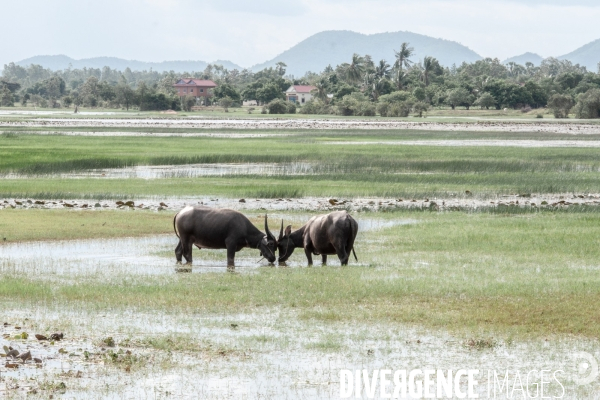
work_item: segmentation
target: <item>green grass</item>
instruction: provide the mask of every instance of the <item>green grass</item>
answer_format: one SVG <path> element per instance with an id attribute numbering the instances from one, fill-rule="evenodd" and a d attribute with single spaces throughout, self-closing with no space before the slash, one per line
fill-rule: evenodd
<path id="1" fill-rule="evenodd" d="M 6 209 L 0 211 L 0 241 L 11 242 L 45 240 L 67 240 L 89 238 L 107 238 L 128 236 L 132 237 L 173 232 L 172 219 L 176 211 L 155 212 L 139 210 L 133 211 L 108 211 L 42 210 Z"/>
<path id="2" fill-rule="evenodd" d="M 0 138 L 0 172 L 16 172 L 26 175 L 21 179 L 5 179 L 0 182 L 0 197 L 62 198 L 71 197 L 92 199 L 155 196 L 215 195 L 237 197 L 364 196 L 414 197 L 457 195 L 469 190 L 479 196 L 516 193 L 546 193 L 597 192 L 600 152 L 592 148 L 451 147 L 386 145 L 382 144 L 358 145 L 329 145 L 328 141 L 401 140 L 421 134 L 410 131 L 387 133 L 378 131 L 372 134 L 356 132 L 344 135 L 328 133 L 319 136 L 304 133 L 273 138 L 235 139 L 222 139 L 202 137 L 86 137 L 23 135 L 13 138 Z M 308 163 L 314 166 L 311 175 L 244 176 L 193 178 L 176 177 L 153 180 L 131 179 L 70 179 L 48 178 L 42 174 L 139 165 L 172 165 L 196 163 Z M 422 133 L 427 139 L 446 138 L 454 133 Z M 521 134 L 521 138 L 540 137 L 537 133 Z"/>
<path id="3" fill-rule="evenodd" d="M 316 319 L 324 322 L 355 321 L 374 323 L 406 324 L 466 333 L 475 337 L 569 335 L 596 337 L 600 334 L 600 320 L 596 309 L 600 296 L 600 212 L 548 212 L 532 214 L 434 213 L 406 211 L 384 214 L 384 218 L 416 219 L 420 223 L 361 233 L 355 246 L 361 265 L 302 268 L 262 268 L 251 274 L 179 274 L 156 277 L 116 278 L 114 282 L 88 280 L 75 284 L 35 277 L 15 276 L 5 272 L 0 279 L 0 302 L 42 302 L 49 305 L 71 304 L 96 309 L 162 310 L 166 312 L 234 314 L 242 312 L 264 312 L 274 308 L 296 312 L 302 320 Z M 322 340 L 319 348 L 336 350 L 336 344 Z M 304 256 L 298 251 L 292 259 L 303 263 Z"/>

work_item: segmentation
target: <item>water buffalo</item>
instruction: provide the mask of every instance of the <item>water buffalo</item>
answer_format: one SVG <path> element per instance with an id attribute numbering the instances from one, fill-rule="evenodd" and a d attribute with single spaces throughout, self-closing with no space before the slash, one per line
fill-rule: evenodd
<path id="1" fill-rule="evenodd" d="M 308 264 L 312 266 L 312 255 L 321 255 L 323 264 L 326 264 L 327 259 L 327 255 L 337 254 L 340 260 L 342 265 L 347 265 L 351 250 L 357 260 L 353 246 L 358 229 L 358 223 L 345 211 L 337 211 L 326 215 L 312 217 L 304 226 L 291 233 L 291 225 L 286 227 L 284 232 L 282 220 L 281 230 L 277 243 L 279 254 L 278 262 L 282 263 L 286 261 L 297 247 L 303 247 L 308 260 Z"/>
<path id="2" fill-rule="evenodd" d="M 179 264 L 184 256 L 188 264 L 192 264 L 192 249 L 195 244 L 198 248 L 215 249 L 227 249 L 227 267 L 235 267 L 234 261 L 235 253 L 246 247 L 259 249 L 262 256 L 272 263 L 275 259 L 276 239 L 268 228 L 267 218 L 265 215 L 265 228 L 266 234 L 257 229 L 242 213 L 231 209 L 217 209 L 199 205 L 186 207 L 175 215 L 173 222 L 175 233 L 180 240 L 175 250 L 176 259 Z"/>

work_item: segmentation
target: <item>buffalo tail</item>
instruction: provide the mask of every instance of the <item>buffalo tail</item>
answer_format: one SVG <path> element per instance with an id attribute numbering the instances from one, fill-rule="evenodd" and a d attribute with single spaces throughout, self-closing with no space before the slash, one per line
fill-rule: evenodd
<path id="1" fill-rule="evenodd" d="M 347 219 L 347 220 L 349 223 L 351 235 L 355 239 L 352 227 L 352 222 Z M 352 252 L 356 261 L 358 262 L 358 261 L 354 248 L 354 239 L 353 241 Z"/>
<path id="2" fill-rule="evenodd" d="M 178 213 L 174 216 L 173 221 L 173 225 L 174 231 L 177 237 L 180 238 L 179 234 L 178 233 L 176 227 L 176 218 L 178 214 Z"/>

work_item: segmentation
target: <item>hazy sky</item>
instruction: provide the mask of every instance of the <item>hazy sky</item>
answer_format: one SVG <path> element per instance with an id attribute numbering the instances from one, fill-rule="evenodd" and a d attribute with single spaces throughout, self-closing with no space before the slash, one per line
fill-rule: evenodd
<path id="1" fill-rule="evenodd" d="M 483 56 L 506 58 L 529 51 L 536 52 L 545 57 L 562 55 L 600 37 L 600 1 L 596 0 L 451 0 L 101 0 L 0 0 L 0 10 L 2 17 L 2 33 L 0 37 L 0 64 L 19 60 L 36 55 L 64 54 L 77 59 L 99 56 L 111 56 L 145 61 L 182 60 L 213 61 L 219 59 L 230 60 L 245 67 L 268 60 L 311 35 L 324 30 L 351 30 L 363 33 L 393 32 L 403 30 L 460 42 Z"/>

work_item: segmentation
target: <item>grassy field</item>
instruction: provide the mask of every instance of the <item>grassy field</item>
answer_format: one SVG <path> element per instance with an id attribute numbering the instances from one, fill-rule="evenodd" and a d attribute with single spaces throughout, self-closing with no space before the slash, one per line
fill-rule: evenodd
<path id="1" fill-rule="evenodd" d="M 175 266 L 172 218 L 176 210 L 27 209 L 23 206 L 0 209 L 0 313 L 9 324 L 1 326 L 3 344 L 26 348 L 45 361 L 40 370 L 31 362 L 12 372 L 0 365 L 0 396 L 47 398 L 49 394 L 77 397 L 185 397 L 184 389 L 202 398 L 336 398 L 339 368 L 485 368 L 572 369 L 570 356 L 575 350 L 599 354 L 600 318 L 596 308 L 600 299 L 600 208 L 586 197 L 587 204 L 556 207 L 502 206 L 485 201 L 481 207 L 456 207 L 451 211 L 381 206 L 380 212 L 354 211 L 357 221 L 384 223 L 382 228 L 359 231 L 355 247 L 359 259 L 342 268 L 333 256 L 328 266 L 306 267 L 303 251 L 295 251 L 288 266 L 269 266 L 250 248 L 236 254 L 236 273 L 226 273 L 224 250 L 195 250 L 191 274 Z M 131 136 L 102 137 L 61 135 L 68 132 L 90 132 L 90 128 L 52 128 L 53 135 L 40 134 L 46 127 L 11 127 L 0 122 L 0 200 L 19 198 L 100 200 L 114 207 L 114 200 L 150 198 L 155 209 L 161 199 L 233 198 L 296 198 L 313 196 L 342 199 L 362 196 L 430 199 L 491 199 L 504 194 L 597 194 L 599 190 L 600 153 L 596 147 L 542 147 L 546 140 L 600 140 L 600 134 L 571 135 L 536 132 L 444 132 L 409 130 L 217 130 L 185 128 L 98 128 L 97 132 L 174 133 L 173 137 Z M 306 175 L 253 173 L 189 178 L 183 173 L 152 179 L 84 176 L 87 169 L 188 164 L 192 163 L 305 164 L 312 167 Z M 261 209 L 243 211 L 261 230 L 263 215 L 298 226 L 321 210 L 277 211 L 274 201 L 260 201 Z M 402 145 L 404 140 L 537 140 L 539 147 L 485 147 Z M 438 121 L 504 117 L 496 113 L 440 110 Z M 600 384 L 577 387 L 567 379 L 567 398 L 597 398 Z M 33 333 L 48 333 L 65 331 L 66 340 L 52 344 L 37 341 Z M 191 137 L 187 134 L 216 132 L 240 135 L 266 133 L 269 137 Z M 29 120 L 31 116 L 1 116 L 0 121 Z M 530 123 L 526 115 L 511 113 L 510 117 Z M 65 369 L 64 365 L 78 365 L 84 374 Z M 150 113 L 140 117 L 161 118 L 165 115 Z M 133 114 L 118 113 L 120 119 Z"/>
<path id="2" fill-rule="evenodd" d="M 0 197 L 65 198 L 120 198 L 124 197 L 214 195 L 237 197 L 366 196 L 410 197 L 461 195 L 467 190 L 480 196 L 516 193 L 576 193 L 597 191 L 600 156 L 596 148 L 448 147 L 376 144 L 356 145 L 328 144 L 342 140 L 349 142 L 374 141 L 401 141 L 418 138 L 425 140 L 498 138 L 498 133 L 421 132 L 407 131 L 382 133 L 346 132 L 326 132 L 320 133 L 292 132 L 292 136 L 242 139 L 195 137 L 85 137 L 54 135 L 19 135 L 0 138 L 0 173 L 12 172 L 24 175 L 21 179 L 7 179 L 0 182 Z M 46 174 L 84 171 L 91 168 L 117 168 L 138 165 L 181 165 L 194 163 L 306 163 L 312 166 L 310 175 L 241 176 L 158 179 L 154 180 L 132 179 L 59 178 L 42 176 Z M 541 133 L 506 134 L 504 138 L 540 140 Z M 545 135 L 556 140 L 567 139 L 566 135 Z M 581 140 L 590 140 L 592 135 L 587 135 Z"/>
<path id="3" fill-rule="evenodd" d="M 298 268 L 262 268 L 255 274 L 231 274 L 213 273 L 129 278 L 119 284 L 99 278 L 73 284 L 54 279 L 47 281 L 42 277 L 25 277 L 7 273 L 11 266 L 5 265 L 0 284 L 0 301 L 12 303 L 76 304 L 97 309 L 126 309 L 223 314 L 276 308 L 297 312 L 302 320 L 382 322 L 422 326 L 461 334 L 520 338 L 570 334 L 589 337 L 600 336 L 600 322 L 595 308 L 600 298 L 600 276 L 597 261 L 600 257 L 600 212 L 576 213 L 552 212 L 537 214 L 429 213 L 405 211 L 383 215 L 365 214 L 357 218 L 411 219 L 417 223 L 361 233 L 356 249 L 362 266 Z M 62 211 L 1 211 L 3 231 L 19 232 L 15 239 L 65 239 L 138 234 L 142 232 L 165 233 L 170 225 L 170 215 L 144 213 L 112 212 L 89 213 Z M 291 258 L 303 263 L 305 257 L 300 251 Z M 224 258 L 223 252 L 217 252 L 216 257 Z"/>

